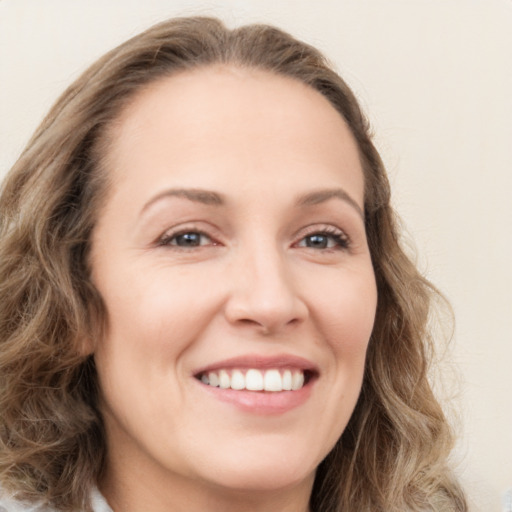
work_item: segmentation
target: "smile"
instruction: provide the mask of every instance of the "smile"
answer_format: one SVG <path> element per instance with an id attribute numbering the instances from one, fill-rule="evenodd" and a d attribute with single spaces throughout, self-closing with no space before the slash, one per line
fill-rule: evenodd
<path id="1" fill-rule="evenodd" d="M 300 390 L 304 386 L 308 379 L 308 373 L 300 369 L 267 369 L 263 370 L 255 369 L 222 369 L 218 370 L 201 373 L 198 377 L 203 384 L 213 387 L 217 387 L 223 389 L 276 392 Z"/>

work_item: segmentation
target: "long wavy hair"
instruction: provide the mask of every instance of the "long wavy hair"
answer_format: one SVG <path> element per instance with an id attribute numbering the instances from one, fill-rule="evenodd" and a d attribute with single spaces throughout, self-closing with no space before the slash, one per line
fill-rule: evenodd
<path id="1" fill-rule="evenodd" d="M 389 185 L 381 159 L 372 142 L 369 126 L 352 91 L 314 48 L 271 26 L 253 25 L 229 30 L 217 19 L 196 17 L 173 19 L 157 25 L 117 47 L 91 66 L 57 101 L 4 181 L 0 198 L 0 478 L 3 488 L 28 501 L 42 501 L 62 511 L 90 510 L 89 493 L 101 476 L 106 450 L 102 419 L 97 406 L 98 390 L 93 357 L 83 355 L 83 340 L 101 336 L 107 314 L 101 298 L 91 282 L 88 257 L 96 216 L 109 185 L 103 162 L 108 151 L 109 129 L 136 94 L 152 82 L 176 73 L 217 64 L 261 69 L 298 80 L 325 96 L 348 124 L 357 142 L 365 176 L 365 214 L 366 230 L 378 288 L 378 302 L 376 319 L 368 350 L 361 395 L 349 423 L 338 442 L 318 468 L 310 504 L 313 512 L 368 511 L 466 511 L 465 499 L 446 461 L 452 446 L 451 431 L 426 376 L 434 347 L 427 327 L 433 297 L 438 293 L 421 275 L 401 247 L 397 221 L 391 207 Z"/>

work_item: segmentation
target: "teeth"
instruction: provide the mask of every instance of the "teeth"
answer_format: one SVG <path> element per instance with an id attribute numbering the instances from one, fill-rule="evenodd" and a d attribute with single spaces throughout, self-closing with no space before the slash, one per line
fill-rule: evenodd
<path id="1" fill-rule="evenodd" d="M 242 372 L 238 370 L 234 370 L 232 374 L 231 379 L 231 385 L 230 387 L 235 390 L 240 390 L 245 389 L 245 378 Z"/>
<path id="2" fill-rule="evenodd" d="M 250 369 L 245 372 L 237 369 L 230 372 L 226 370 L 222 370 L 201 375 L 201 380 L 204 384 L 225 389 L 259 391 L 279 392 L 283 391 L 298 390 L 304 386 L 304 372 L 299 370 L 292 371 L 288 369 L 281 371 L 277 369 L 271 369 L 263 371 L 256 369 Z"/>
<path id="3" fill-rule="evenodd" d="M 264 391 L 283 391 L 281 373 L 277 370 L 270 370 L 265 372 L 264 379 Z"/>
<path id="4" fill-rule="evenodd" d="M 292 372 L 289 370 L 285 370 L 283 374 L 282 380 L 282 384 L 283 390 L 291 390 L 292 388 Z"/>
<path id="5" fill-rule="evenodd" d="M 304 384 L 304 376 L 302 372 L 296 372 L 293 374 L 292 381 L 292 390 L 297 390 L 302 388 Z"/>
<path id="6" fill-rule="evenodd" d="M 230 384 L 230 379 L 229 375 L 225 370 L 221 370 L 219 374 L 219 387 L 225 389 L 230 388 L 231 382 Z"/>
<path id="7" fill-rule="evenodd" d="M 209 384 L 210 386 L 217 387 L 219 386 L 219 378 L 218 374 L 214 373 L 215 372 L 211 372 L 208 374 Z"/>
<path id="8" fill-rule="evenodd" d="M 247 390 L 256 391 L 263 390 L 264 379 L 262 373 L 258 370 L 251 369 L 247 371 L 245 378 L 246 381 L 245 386 Z"/>

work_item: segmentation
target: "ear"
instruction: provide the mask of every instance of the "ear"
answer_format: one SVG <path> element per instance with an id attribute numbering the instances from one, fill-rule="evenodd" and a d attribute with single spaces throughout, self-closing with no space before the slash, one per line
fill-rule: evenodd
<path id="1" fill-rule="evenodd" d="M 84 358 L 94 354 L 96 347 L 97 343 L 92 337 L 88 335 L 89 336 L 84 336 L 80 338 L 76 341 L 76 345 L 78 354 Z"/>
<path id="2" fill-rule="evenodd" d="M 106 322 L 102 320 L 104 316 L 98 311 L 93 311 L 90 306 L 86 319 L 85 317 L 82 321 L 82 325 L 79 330 L 75 339 L 75 345 L 78 355 L 82 357 L 87 357 L 95 353 L 103 337 L 106 326 Z"/>
<path id="3" fill-rule="evenodd" d="M 85 316 L 81 318 L 81 324 L 79 328 L 80 332 L 77 334 L 76 345 L 77 351 L 80 356 L 86 357 L 94 354 L 106 331 L 108 323 L 105 306 L 102 298 L 92 282 L 87 290 L 89 297 L 86 308 Z"/>

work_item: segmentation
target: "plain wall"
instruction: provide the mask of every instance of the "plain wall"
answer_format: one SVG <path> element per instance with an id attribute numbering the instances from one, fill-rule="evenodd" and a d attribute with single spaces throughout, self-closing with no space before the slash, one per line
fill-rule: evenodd
<path id="1" fill-rule="evenodd" d="M 107 50 L 155 22 L 174 15 L 219 14 L 229 25 L 258 21 L 274 23 L 321 48 L 356 91 L 373 124 L 377 143 L 389 171 L 396 206 L 417 246 L 420 267 L 451 301 L 457 318 L 452 355 L 459 377 L 447 376 L 453 393 L 445 400 L 461 415 L 457 428 L 459 441 L 455 458 L 475 511 L 502 512 L 502 496 L 512 485 L 512 199 L 512 0 L 226 0 L 222 1 L 116 0 L 0 0 L 0 177 L 4 176 L 53 101 L 82 70 Z"/>

